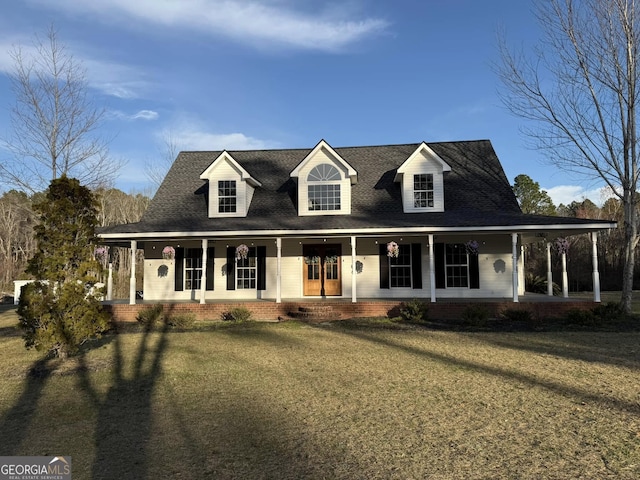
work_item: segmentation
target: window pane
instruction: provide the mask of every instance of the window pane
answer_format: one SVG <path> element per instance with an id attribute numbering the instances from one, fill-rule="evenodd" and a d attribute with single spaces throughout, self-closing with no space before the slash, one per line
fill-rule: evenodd
<path id="1" fill-rule="evenodd" d="M 255 247 L 250 247 L 247 258 L 240 258 L 236 259 L 236 285 L 237 289 L 256 289 L 257 268 L 256 249 Z"/>
<path id="2" fill-rule="evenodd" d="M 433 174 L 418 174 L 414 176 L 414 208 L 419 208 L 434 207 Z"/>
<path id="3" fill-rule="evenodd" d="M 201 288 L 202 266 L 202 250 L 199 248 L 185 248 L 184 267 L 184 290 L 198 290 Z"/>
<path id="4" fill-rule="evenodd" d="M 390 269 L 390 287 L 412 287 L 411 262 L 411 249 L 409 244 L 403 244 L 399 246 L 399 254 L 397 258 L 389 257 Z"/>
<path id="5" fill-rule="evenodd" d="M 447 244 L 445 252 L 446 272 L 446 283 L 447 287 L 461 287 L 466 288 L 469 286 L 468 275 L 468 255 L 464 244 Z"/>
<path id="6" fill-rule="evenodd" d="M 312 169 L 308 175 L 307 181 L 311 182 L 320 181 L 330 181 L 341 180 L 341 175 L 337 168 L 332 165 L 328 164 L 320 164 Z"/>
<path id="7" fill-rule="evenodd" d="M 236 181 L 230 180 L 224 181 L 218 181 L 218 191 L 219 213 L 225 213 L 236 212 Z"/>
<path id="8" fill-rule="evenodd" d="M 316 263 L 312 264 L 307 265 L 307 279 L 310 280 L 318 280 L 319 278 L 319 265 Z"/>
<path id="9" fill-rule="evenodd" d="M 309 206 L 309 210 L 315 211 L 330 210 L 340 210 L 341 206 L 340 201 L 340 185 L 334 185 L 331 184 L 327 185 L 309 185 L 308 190 Z"/>

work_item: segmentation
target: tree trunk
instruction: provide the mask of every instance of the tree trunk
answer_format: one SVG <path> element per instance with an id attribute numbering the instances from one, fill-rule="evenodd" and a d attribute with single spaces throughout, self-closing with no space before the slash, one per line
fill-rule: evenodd
<path id="1" fill-rule="evenodd" d="M 624 256 L 623 279 L 621 303 L 626 313 L 630 314 L 632 310 L 632 299 L 634 275 L 635 257 L 635 249 L 638 243 L 636 217 L 637 217 L 635 202 L 635 192 L 625 190 L 623 202 L 624 204 Z"/>

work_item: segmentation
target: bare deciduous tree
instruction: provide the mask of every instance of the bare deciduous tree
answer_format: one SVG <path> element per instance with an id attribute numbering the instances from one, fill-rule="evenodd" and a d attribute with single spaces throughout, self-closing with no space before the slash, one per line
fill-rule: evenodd
<path id="1" fill-rule="evenodd" d="M 11 110 L 12 134 L 2 142 L 12 157 L 0 161 L 0 175 L 5 182 L 21 190 L 33 192 L 44 190 L 50 182 L 64 174 L 78 179 L 82 184 L 93 188 L 111 182 L 121 164 L 109 158 L 107 144 L 98 134 L 105 111 L 95 107 L 90 99 L 86 71 L 59 40 L 56 30 L 52 26 L 44 38 L 35 35 L 33 49 L 16 46 L 10 53 L 13 63 L 13 71 L 10 75 L 12 90 L 15 96 L 15 103 Z"/>
<path id="2" fill-rule="evenodd" d="M 136 193 L 126 194 L 120 190 L 111 188 L 112 189 L 97 189 L 95 193 L 98 205 L 98 225 L 102 227 L 114 225 L 138 222 L 148 206 L 150 199 L 148 195 L 141 193 Z"/>
<path id="3" fill-rule="evenodd" d="M 638 135 L 636 121 L 638 97 L 640 49 L 639 8 L 633 0 L 548 0 L 538 2 L 536 11 L 544 36 L 540 45 L 529 55 L 513 52 L 507 46 L 503 36 L 500 42 L 501 63 L 496 69 L 506 89 L 502 100 L 511 112 L 532 122 L 524 132 L 535 147 L 546 151 L 550 162 L 559 168 L 604 181 L 622 201 L 624 213 L 624 262 L 622 304 L 629 313 L 631 305 L 636 246 L 638 242 L 637 205 L 638 169 Z"/>
<path id="4" fill-rule="evenodd" d="M 145 172 L 148 178 L 152 183 L 156 191 L 159 188 L 169 170 L 177 156 L 180 150 L 178 143 L 173 132 L 169 131 L 163 134 L 162 141 L 163 144 L 160 149 L 160 153 L 157 159 L 151 160 L 145 162 Z"/>
<path id="5" fill-rule="evenodd" d="M 13 290 L 11 284 L 23 270 L 27 261 L 34 253 L 36 244 L 32 229 L 37 221 L 31 207 L 31 201 L 25 193 L 12 190 L 0 196 L 0 292 Z"/>

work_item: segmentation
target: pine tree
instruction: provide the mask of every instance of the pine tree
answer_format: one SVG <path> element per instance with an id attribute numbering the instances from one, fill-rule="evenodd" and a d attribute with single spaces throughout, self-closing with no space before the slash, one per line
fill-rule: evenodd
<path id="1" fill-rule="evenodd" d="M 96 283 L 101 266 L 94 256 L 97 216 L 96 201 L 91 191 L 76 180 L 63 176 L 52 181 L 43 200 L 33 206 L 41 222 L 35 229 L 38 246 L 36 254 L 28 263 L 27 272 L 39 280 L 24 287 L 21 294 L 18 311 L 27 349 L 33 347 L 62 358 L 77 352 L 81 344 L 99 335 L 108 328 L 108 317 L 98 300 L 91 292 Z"/>

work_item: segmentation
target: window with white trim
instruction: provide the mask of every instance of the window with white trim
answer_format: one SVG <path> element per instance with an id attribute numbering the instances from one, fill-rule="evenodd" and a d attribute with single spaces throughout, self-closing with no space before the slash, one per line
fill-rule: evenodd
<path id="1" fill-rule="evenodd" d="M 406 287 L 411 288 L 412 286 L 411 251 L 411 245 L 407 244 L 400 244 L 398 257 L 389 257 L 390 275 L 390 287 Z"/>
<path id="2" fill-rule="evenodd" d="M 256 247 L 250 247 L 247 258 L 237 258 L 236 263 L 236 289 L 256 289 L 257 269 Z"/>
<path id="3" fill-rule="evenodd" d="M 434 207 L 434 187 L 433 174 L 414 174 L 414 208 L 430 208 Z"/>
<path id="4" fill-rule="evenodd" d="M 445 253 L 446 286 L 449 288 L 454 287 L 469 287 L 469 255 L 465 245 L 461 243 L 454 244 L 446 244 Z"/>
<path id="5" fill-rule="evenodd" d="M 341 199 L 340 182 L 342 177 L 338 169 L 332 165 L 326 163 L 315 166 L 309 173 L 307 178 L 308 186 L 308 211 L 330 211 L 341 210 Z"/>
<path id="6" fill-rule="evenodd" d="M 202 250 L 199 248 L 186 248 L 184 256 L 184 290 L 198 290 L 201 288 L 202 268 Z"/>
<path id="7" fill-rule="evenodd" d="M 236 180 L 220 180 L 218 183 L 218 209 L 219 213 L 235 213 L 237 206 L 237 199 Z"/>

